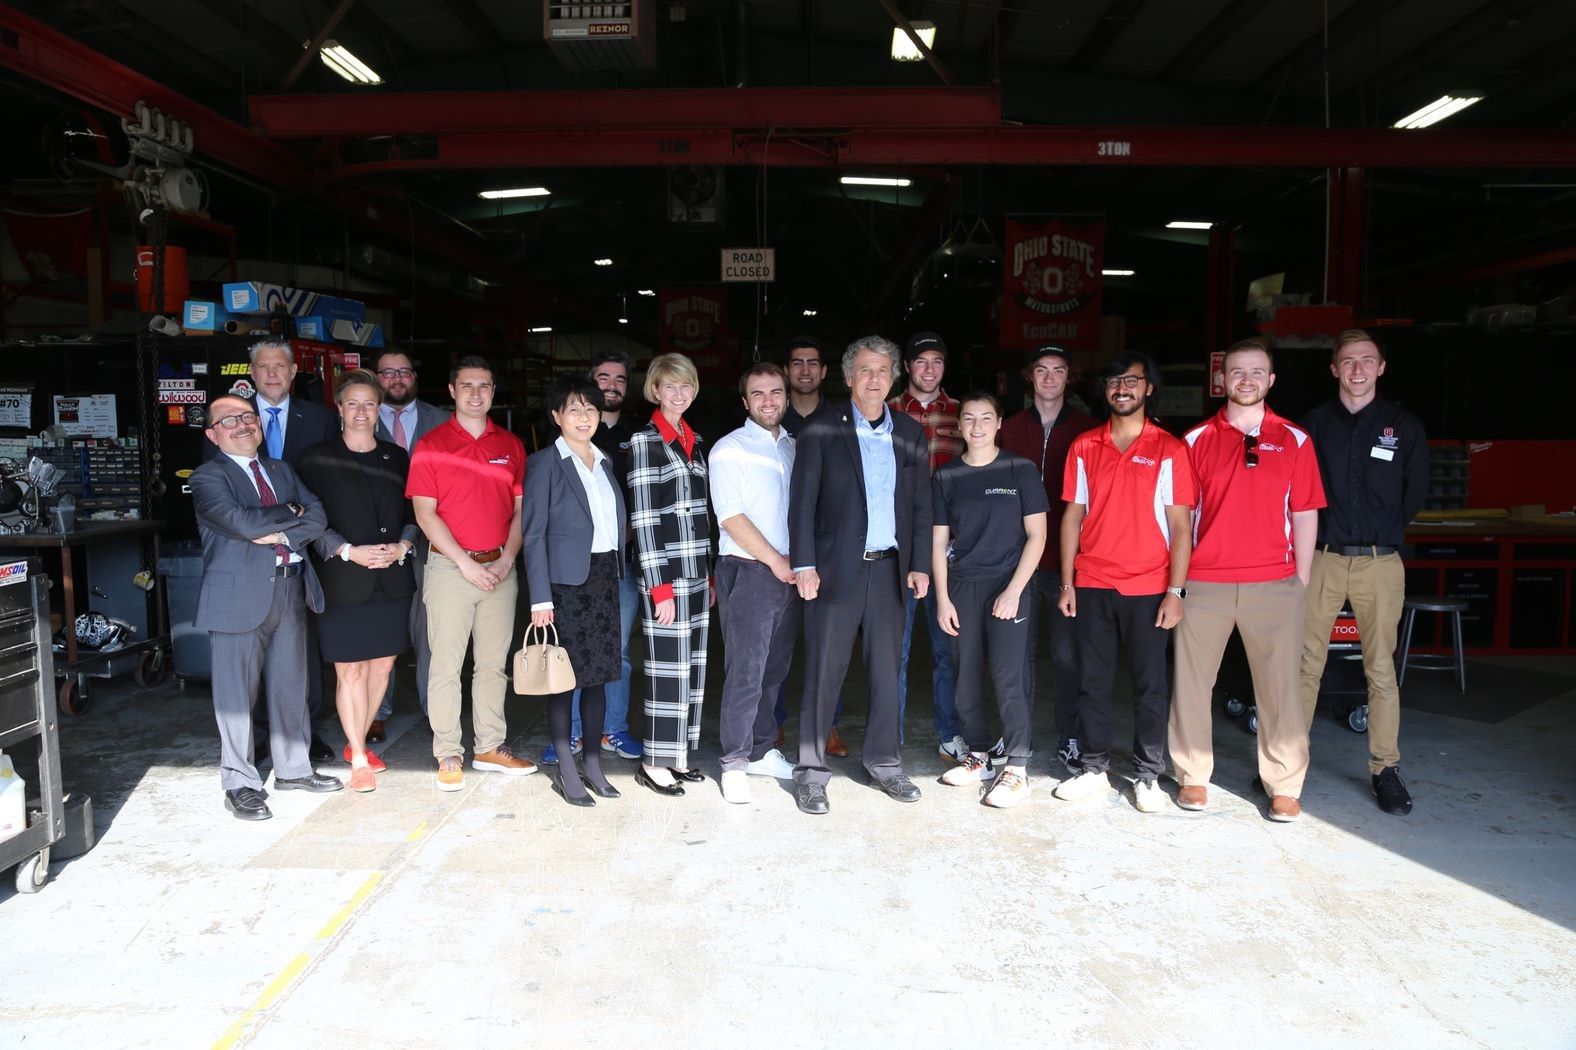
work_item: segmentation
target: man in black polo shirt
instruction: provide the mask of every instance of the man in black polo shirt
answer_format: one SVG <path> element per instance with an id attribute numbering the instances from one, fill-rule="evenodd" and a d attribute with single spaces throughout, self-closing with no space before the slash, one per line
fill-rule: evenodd
<path id="1" fill-rule="evenodd" d="M 1307 622 L 1301 671 L 1303 710 L 1311 728 L 1334 619 L 1349 599 L 1359 630 L 1369 698 L 1368 732 L 1373 790 L 1383 811 L 1398 815 L 1410 812 L 1413 802 L 1399 772 L 1399 694 L 1393 657 L 1405 594 L 1405 578 L 1400 552 L 1407 523 L 1423 508 L 1428 484 L 1428 450 L 1423 426 L 1413 414 L 1377 395 L 1377 385 L 1386 368 L 1385 354 L 1369 333 L 1353 328 L 1337 337 L 1331 369 L 1339 385 L 1338 396 L 1312 411 L 1304 421 L 1315 448 L 1329 505 L 1321 511 L 1307 591 Z"/>

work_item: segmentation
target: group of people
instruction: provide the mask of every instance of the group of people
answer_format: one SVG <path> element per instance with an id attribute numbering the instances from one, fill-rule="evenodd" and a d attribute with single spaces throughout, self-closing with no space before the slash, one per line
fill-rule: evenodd
<path id="1" fill-rule="evenodd" d="M 1297 425 L 1267 406 L 1275 362 L 1265 341 L 1242 339 L 1225 353 L 1225 407 L 1178 438 L 1154 421 L 1160 372 L 1145 354 L 1119 353 L 1097 376 L 1105 423 L 1067 403 L 1073 365 L 1062 347 L 1042 346 L 1024 364 L 1033 404 L 1009 416 L 995 394 L 946 395 L 946 343 L 927 331 L 900 347 L 876 335 L 855 340 L 840 358 L 848 399 L 823 395 L 828 363 L 814 338 L 790 343 L 786 366 L 757 362 L 738 381 L 746 422 L 708 447 L 686 418 L 701 389 L 694 363 L 676 353 L 649 362 L 642 391 L 655 410 L 643 425 L 623 410 L 634 362 L 620 352 L 595 358 L 587 375 L 554 382 L 547 407 L 559 436 L 527 459 L 522 441 L 490 420 L 495 376 L 485 360 L 464 356 L 449 372 L 453 416 L 415 399 L 415 364 L 393 349 L 335 384 L 340 427 L 308 449 L 290 441 L 310 406 L 288 397 L 295 370 L 288 344 L 263 341 L 251 350 L 257 403 L 228 394 L 213 401 L 207 435 L 218 453 L 191 477 L 206 562 L 196 624 L 211 631 L 225 805 L 240 819 L 268 818 L 256 708 L 265 708 L 276 790 L 338 791 L 344 783 L 312 768 L 323 756 L 307 684 L 330 662 L 352 789 L 374 790 L 394 659 L 415 646 L 418 694 L 432 730 L 438 790 L 464 787 L 461 668 L 471 652 L 472 769 L 521 776 L 537 767 L 506 744 L 505 702 L 523 567 L 531 630 L 566 650 L 576 686 L 546 698 L 552 790 L 575 807 L 620 795 L 601 767 L 604 753 L 638 760 L 635 783 L 669 798 L 706 777 L 696 766 L 713 604 L 726 648 L 717 723 L 723 799 L 748 804 L 751 775 L 790 781 L 801 812 L 828 814 L 831 759 L 849 753 L 839 729 L 844 682 L 858 641 L 870 691 L 861 758 L 874 787 L 900 803 L 920 800 L 902 755 L 910 642 L 917 617 L 931 634 L 933 718 L 945 785 L 978 787 L 983 805 L 1010 809 L 1029 796 L 1038 636 L 1046 633 L 1054 676 L 1060 800 L 1112 792 L 1114 671 L 1125 650 L 1134 696 L 1133 805 L 1148 814 L 1171 805 L 1159 782 L 1169 750 L 1181 809 L 1206 809 L 1213 762 L 1210 708 L 1228 636 L 1241 633 L 1258 709 L 1258 775 L 1273 821 L 1297 819 L 1319 686 L 1333 620 L 1348 601 L 1358 621 L 1369 688 L 1370 773 L 1380 807 L 1402 814 L 1413 804 L 1398 770 L 1399 700 L 1392 655 L 1405 587 L 1398 549 L 1427 488 L 1427 445 L 1416 417 L 1376 394 L 1385 356 L 1373 336 L 1355 329 L 1337 339 L 1331 366 L 1339 394 Z M 795 762 L 783 754 L 786 679 L 802 643 L 804 679 Z M 629 732 L 631 634 L 637 618 L 646 644 L 639 739 Z"/>

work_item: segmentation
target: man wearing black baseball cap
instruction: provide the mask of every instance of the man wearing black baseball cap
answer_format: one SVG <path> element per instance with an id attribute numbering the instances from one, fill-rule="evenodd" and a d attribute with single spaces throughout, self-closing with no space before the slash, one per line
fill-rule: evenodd
<path id="1" fill-rule="evenodd" d="M 1032 392 L 1033 404 L 1004 422 L 998 438 L 1002 448 L 1037 464 L 1050 506 L 1047 541 L 1035 578 L 1036 598 L 1029 613 L 1032 618 L 1025 679 L 1031 706 L 1036 696 L 1034 668 L 1042 605 L 1050 608 L 1044 618 L 1049 635 L 1056 690 L 1055 718 L 1058 740 L 1058 755 L 1071 773 L 1078 772 L 1078 712 L 1079 674 L 1072 622 L 1056 610 L 1062 579 L 1059 539 L 1064 507 L 1061 497 L 1065 463 L 1071 443 L 1078 435 L 1098 425 L 1091 416 L 1065 403 L 1072 372 L 1067 350 L 1048 344 L 1029 352 L 1023 374 Z"/>

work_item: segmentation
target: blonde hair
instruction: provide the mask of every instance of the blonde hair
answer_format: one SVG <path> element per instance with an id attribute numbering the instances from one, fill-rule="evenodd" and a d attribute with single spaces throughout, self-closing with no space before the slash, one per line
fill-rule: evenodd
<path id="1" fill-rule="evenodd" d="M 695 387 L 698 396 L 700 383 L 696 366 L 687 356 L 677 353 L 669 353 L 654 357 L 648 365 L 643 391 L 645 399 L 650 403 L 659 404 L 658 388 L 662 382 L 671 380 L 682 383 L 686 382 Z"/>
<path id="2" fill-rule="evenodd" d="M 374 374 L 368 370 L 359 368 L 345 371 L 337 377 L 335 387 L 335 402 L 342 405 L 346 390 L 353 386 L 364 385 L 371 387 L 380 406 L 384 399 L 384 393 Z"/>

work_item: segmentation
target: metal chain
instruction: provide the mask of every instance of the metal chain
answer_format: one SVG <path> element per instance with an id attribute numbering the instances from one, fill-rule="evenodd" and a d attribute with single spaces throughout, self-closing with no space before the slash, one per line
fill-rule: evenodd
<path id="1" fill-rule="evenodd" d="M 165 495 L 166 487 L 162 477 L 161 429 L 158 421 L 153 421 L 150 405 L 155 404 L 158 368 L 158 339 L 149 327 L 153 316 L 162 311 L 164 306 L 166 253 L 168 229 L 168 213 L 162 206 L 154 206 L 147 216 L 146 225 L 152 250 L 151 301 L 141 314 L 136 341 L 139 422 L 141 426 L 145 463 L 142 482 L 145 516 L 154 517 L 153 501 Z"/>

